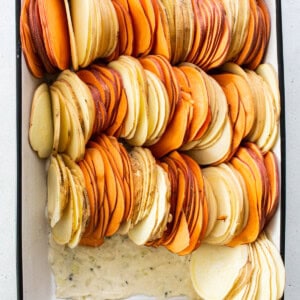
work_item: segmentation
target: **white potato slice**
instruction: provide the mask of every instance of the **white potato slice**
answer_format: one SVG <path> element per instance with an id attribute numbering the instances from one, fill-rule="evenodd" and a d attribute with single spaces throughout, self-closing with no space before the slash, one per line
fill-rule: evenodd
<path id="1" fill-rule="evenodd" d="M 257 146 L 261 149 L 264 148 L 272 134 L 273 131 L 274 133 L 274 128 L 276 127 L 277 121 L 275 115 L 275 110 L 273 106 L 271 93 L 268 88 L 265 82 L 262 82 L 263 90 L 264 94 L 265 108 L 265 117 L 264 126 L 262 131 L 261 134 L 256 141 Z M 266 149 L 266 151 L 270 150 L 271 149 Z M 272 147 L 272 144 L 268 144 L 271 145 Z"/>
<path id="2" fill-rule="evenodd" d="M 261 242 L 263 242 L 273 260 L 274 265 L 275 265 L 276 283 L 277 292 L 276 299 L 281 299 L 283 295 L 285 284 L 285 278 L 286 274 L 284 264 L 281 256 L 279 252 L 275 246 L 266 236 L 264 232 L 260 235 Z"/>
<path id="3" fill-rule="evenodd" d="M 280 93 L 279 89 L 278 76 L 274 68 L 271 64 L 266 63 L 264 64 L 260 64 L 256 70 L 256 73 L 262 77 L 263 79 L 268 85 L 271 91 L 273 98 L 273 102 L 274 106 L 276 109 L 276 117 L 279 118 L 281 109 L 280 98 Z"/>
<path id="4" fill-rule="evenodd" d="M 157 126 L 161 107 L 158 105 L 160 105 L 156 89 L 154 85 L 153 77 L 156 75 L 151 72 L 147 70 L 145 70 L 146 78 L 147 78 L 148 90 L 148 114 L 149 112 L 148 119 L 148 124 L 147 141 L 148 143 L 149 138 L 153 135 L 154 131 Z"/>
<path id="5" fill-rule="evenodd" d="M 257 242 L 253 244 L 253 248 L 256 253 L 258 262 L 260 266 L 260 272 L 257 289 L 255 299 L 261 300 L 268 299 L 275 299 L 270 296 L 272 296 L 271 291 L 271 271 L 265 255 L 259 244 Z"/>
<path id="6" fill-rule="evenodd" d="M 57 120 L 53 118 L 52 109 L 51 99 L 49 91 L 47 84 L 43 83 L 36 89 L 33 98 L 31 106 L 30 120 L 29 131 L 29 141 L 32 148 L 37 153 L 40 158 L 47 158 L 51 154 L 53 146 L 54 135 L 53 120 Z M 56 106 L 54 108 L 56 111 Z"/>
<path id="7" fill-rule="evenodd" d="M 241 175 L 233 166 L 231 163 L 227 163 L 228 167 L 230 167 L 232 171 L 235 175 L 238 180 L 239 184 L 240 188 L 241 186 L 243 197 L 243 208 L 244 214 L 242 217 L 241 229 L 246 227 L 245 226 L 247 225 L 249 216 L 249 205 L 248 194 L 244 178 Z"/>
<path id="8" fill-rule="evenodd" d="M 207 148 L 213 145 L 221 136 L 228 118 L 228 106 L 225 94 L 219 84 L 212 77 L 204 76 L 209 92 L 210 105 L 212 116 L 211 122 L 208 128 L 205 133 L 201 138 L 198 143 L 196 147 L 202 149 Z"/>
<path id="9" fill-rule="evenodd" d="M 71 14 L 70 9 L 69 2 L 68 0 L 64 0 L 65 8 L 67 19 L 69 35 L 70 42 L 71 56 L 72 60 L 72 64 L 73 68 L 75 71 L 78 70 L 78 63 L 77 46 L 75 40 L 75 38 L 73 26 L 71 18 Z"/>
<path id="10" fill-rule="evenodd" d="M 121 137 L 128 139 L 132 138 L 134 135 L 138 124 L 138 117 L 140 109 L 139 94 L 139 90 L 137 82 L 137 75 L 133 68 L 128 66 L 121 63 L 119 58 L 119 60 L 113 61 L 108 64 L 108 67 L 112 68 L 117 71 L 118 71 L 121 76 L 128 102 L 128 107 L 122 130 Z"/>
<path id="11" fill-rule="evenodd" d="M 209 181 L 217 203 L 217 218 L 214 226 L 209 235 L 205 238 L 204 242 L 206 243 L 219 245 L 225 243 L 228 238 L 231 234 L 230 230 L 232 223 L 232 218 L 234 218 L 233 211 L 232 203 L 230 198 L 231 196 L 231 192 L 226 182 L 221 175 L 218 167 L 209 167 L 203 169 L 202 172 L 203 176 Z"/>
<path id="12" fill-rule="evenodd" d="M 60 104 L 60 98 L 57 92 L 57 91 L 54 90 L 52 86 L 50 88 L 50 92 L 52 104 L 53 127 L 54 128 L 53 145 L 52 153 L 55 154 L 57 154 L 58 150 L 60 134 L 61 126 Z"/>
<path id="13" fill-rule="evenodd" d="M 243 223 L 244 210 L 243 191 L 240 185 L 240 183 L 235 174 L 230 168 L 230 167 L 223 163 L 218 166 L 219 170 L 221 171 L 220 174 L 223 178 L 227 184 L 227 186 L 230 192 L 231 197 L 230 197 L 232 209 L 232 217 L 231 222 L 230 234 L 226 242 L 229 243 L 233 237 L 237 235 L 241 232 L 243 228 L 241 226 Z"/>
<path id="14" fill-rule="evenodd" d="M 62 245 L 67 244 L 71 239 L 72 235 L 72 231 L 73 217 L 72 218 L 73 212 L 73 202 L 69 201 L 65 209 L 64 209 L 62 217 L 60 219 L 55 225 L 52 229 L 52 235 L 54 240 L 57 244 Z"/>
<path id="15" fill-rule="evenodd" d="M 58 152 L 60 153 L 65 151 L 68 146 L 70 142 L 71 130 L 71 124 L 69 112 L 63 99 L 64 98 L 59 97 L 60 109 L 60 132 L 59 137 Z"/>
<path id="16" fill-rule="evenodd" d="M 148 79 L 152 84 L 155 91 L 155 95 L 157 96 L 157 117 L 154 116 L 155 111 L 151 112 L 149 110 L 149 118 L 153 117 L 158 119 L 153 130 L 153 131 L 150 135 L 148 131 L 147 143 L 146 141 L 145 145 L 149 146 L 155 144 L 160 138 L 165 131 L 167 125 L 169 120 L 170 110 L 170 102 L 168 98 L 167 90 L 161 80 L 153 73 L 149 71 L 145 70 L 145 72 L 148 72 Z M 148 98 L 148 106 L 153 105 L 150 98 Z"/>
<path id="17" fill-rule="evenodd" d="M 73 208 L 72 219 L 72 235 L 76 232 L 79 226 L 80 222 L 80 217 L 81 219 L 80 212 L 79 201 L 77 191 L 73 177 L 70 170 L 67 167 L 66 170 L 69 180 L 70 185 L 69 194 L 69 201 L 71 201 L 73 202 L 72 206 Z"/>
<path id="18" fill-rule="evenodd" d="M 158 203 L 157 199 L 154 199 L 157 201 L 153 201 L 153 203 L 149 213 L 144 219 L 137 224 L 131 229 L 129 230 L 128 235 L 131 240 L 136 244 L 139 245 L 143 245 L 148 241 L 155 226 L 156 220 L 157 209 Z"/>
<path id="19" fill-rule="evenodd" d="M 248 261 L 249 253 L 248 245 L 243 245 L 232 248 L 224 246 L 215 246 L 204 244 L 192 253 L 190 265 L 190 272 L 193 285 L 199 296 L 204 299 L 216 300 L 225 299 L 235 283 L 242 269 Z"/>
<path id="20" fill-rule="evenodd" d="M 65 192 L 65 186 L 63 182 L 64 181 L 62 172 L 61 171 L 58 162 L 55 157 L 51 157 L 50 164 L 48 169 L 47 178 L 47 215 L 50 222 L 50 226 L 52 227 L 59 221 L 62 216 L 62 212 L 67 202 L 67 196 Z M 68 185 L 67 186 L 68 189 Z"/>
<path id="21" fill-rule="evenodd" d="M 71 0 L 70 3 L 71 11 L 71 15 L 74 32 L 76 47 L 77 47 L 78 63 L 81 66 L 84 60 L 87 50 L 88 39 L 88 35 L 89 25 L 88 27 L 90 16 L 90 12 L 89 5 L 87 5 L 89 1 L 75 0 Z"/>
<path id="22" fill-rule="evenodd" d="M 80 110 L 80 114 L 82 114 L 82 120 L 84 124 L 84 131 L 85 141 L 87 142 L 89 139 L 91 135 L 92 131 L 90 118 L 89 99 L 89 93 L 81 86 L 85 85 L 74 72 L 72 72 L 69 70 L 65 70 L 59 75 L 58 79 L 63 81 L 67 87 L 68 87 L 71 92 L 73 96 L 70 100 L 72 99 L 78 111 L 79 110 Z"/>
<path id="23" fill-rule="evenodd" d="M 257 239 L 256 244 L 260 252 L 261 251 L 262 252 L 265 258 L 265 262 L 266 262 L 270 272 L 270 280 L 269 278 L 270 286 L 270 299 L 278 300 L 277 299 L 277 282 L 276 271 L 277 271 L 273 260 L 267 247 L 266 248 L 265 239 L 262 239 L 261 236 Z"/>
<path id="24" fill-rule="evenodd" d="M 258 259 L 256 251 L 254 248 L 253 243 L 249 245 L 249 247 L 250 255 L 253 262 L 253 271 L 251 277 L 247 290 L 244 296 L 243 300 L 254 299 L 255 299 L 258 287 L 259 280 L 261 271 L 261 267 L 259 262 Z"/>
<path id="25" fill-rule="evenodd" d="M 67 108 L 69 112 L 71 123 L 71 129 L 70 142 L 67 148 L 65 153 L 69 155 L 74 161 L 77 161 L 83 158 L 85 151 L 85 140 L 83 132 L 78 119 L 77 116 L 75 109 L 71 105 L 67 105 Z"/>
<path id="26" fill-rule="evenodd" d="M 248 70 L 247 69 L 246 73 L 248 77 L 248 82 L 250 82 L 250 86 L 254 97 L 253 97 L 256 114 L 255 122 L 254 123 L 252 129 L 249 134 L 248 133 L 247 139 L 251 141 L 256 142 L 257 140 L 261 135 L 265 125 L 266 117 L 266 103 L 264 95 L 263 86 L 263 82 L 262 78 L 257 75 L 254 71 Z"/>
<path id="27" fill-rule="evenodd" d="M 169 214 L 169 206 L 170 188 L 170 184 L 167 173 L 165 171 L 162 167 L 156 164 L 157 180 L 156 188 L 154 197 L 157 197 L 157 210 L 156 223 L 151 235 L 151 239 L 153 240 L 161 237 L 161 236 L 163 232 L 165 223 L 164 221 Z"/>
<path id="28" fill-rule="evenodd" d="M 218 208 L 216 199 L 214 194 L 210 183 L 208 179 L 207 180 L 205 176 L 203 176 L 204 184 L 204 188 L 206 199 L 208 210 L 208 214 L 209 218 L 208 219 L 208 223 L 205 237 L 207 237 L 209 236 L 217 221 L 218 212 Z"/>
<path id="29" fill-rule="evenodd" d="M 187 154 L 197 161 L 198 164 L 203 165 L 207 165 L 215 163 L 219 161 L 225 157 L 230 150 L 231 146 L 232 138 L 232 129 L 230 120 L 228 116 L 227 115 L 223 130 L 220 137 L 216 140 L 214 144 L 207 148 L 203 149 L 198 149 L 197 147 L 191 150 L 187 151 Z"/>

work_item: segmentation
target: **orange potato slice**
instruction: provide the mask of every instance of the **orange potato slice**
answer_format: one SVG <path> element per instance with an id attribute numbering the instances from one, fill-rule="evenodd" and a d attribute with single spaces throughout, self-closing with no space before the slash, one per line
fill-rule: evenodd
<path id="1" fill-rule="evenodd" d="M 266 223 L 268 223 L 276 212 L 279 202 L 279 195 L 280 185 L 279 172 L 278 163 L 277 159 L 275 155 L 271 150 L 264 155 L 264 165 L 265 165 L 269 181 L 270 186 L 269 189 L 269 193 L 267 209 L 266 214 Z"/>
<path id="2" fill-rule="evenodd" d="M 26 62 L 29 69 L 33 76 L 40 78 L 43 77 L 44 69 L 41 59 L 40 59 L 36 49 L 35 48 L 30 28 L 28 12 L 30 3 L 30 0 L 25 0 L 22 6 L 20 18 L 20 31 L 21 45 Z"/>
<path id="3" fill-rule="evenodd" d="M 134 35 L 134 39 L 133 56 L 137 57 L 143 55 L 147 55 L 151 50 L 153 42 L 152 33 L 153 35 L 151 24 L 148 19 L 146 14 L 140 1 L 131 0 L 127 0 L 133 26 Z"/>
<path id="4" fill-rule="evenodd" d="M 61 70 L 68 69 L 70 62 L 70 50 L 69 35 L 66 12 L 63 1 L 57 0 L 37 0 L 39 10 L 39 14 L 43 31 L 43 35 L 48 56 L 53 65 Z"/>

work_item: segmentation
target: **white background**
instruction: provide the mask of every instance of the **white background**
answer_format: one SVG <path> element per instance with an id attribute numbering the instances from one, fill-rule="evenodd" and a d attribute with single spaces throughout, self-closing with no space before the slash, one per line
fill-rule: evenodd
<path id="1" fill-rule="evenodd" d="M 8 300 L 17 298 L 16 287 L 16 207 L 17 195 L 16 184 L 17 160 L 16 105 L 16 74 L 15 65 L 16 57 L 15 34 L 15 2 L 0 0 L 0 298 Z M 286 100 L 286 144 L 287 150 L 286 163 L 287 183 L 286 188 L 287 192 L 286 207 L 286 258 L 287 281 L 285 299 L 298 300 L 300 296 L 300 219 L 300 140 L 299 136 L 300 128 L 300 44 L 300 0 L 283 0 L 282 3 L 284 54 L 285 84 Z"/>

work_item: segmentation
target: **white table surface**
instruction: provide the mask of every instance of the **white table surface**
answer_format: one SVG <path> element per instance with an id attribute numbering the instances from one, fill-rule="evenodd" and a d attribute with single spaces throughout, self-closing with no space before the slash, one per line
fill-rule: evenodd
<path id="1" fill-rule="evenodd" d="M 15 63 L 16 57 L 15 34 L 15 1 L 0 0 L 0 121 L 0 160 L 1 164 L 0 171 L 0 299 L 17 299 L 16 284 L 16 209 L 17 195 L 16 186 L 17 162 L 16 107 L 16 76 Z M 284 51 L 284 58 L 286 105 L 286 145 L 287 149 L 286 164 L 287 183 L 286 188 L 287 193 L 286 204 L 286 259 L 287 281 L 285 295 L 285 299 L 300 300 L 300 235 L 299 231 L 300 219 L 300 194 L 298 190 L 300 183 L 300 140 L 299 136 L 300 128 L 300 53 L 300 0 L 283 0 L 282 4 Z"/>

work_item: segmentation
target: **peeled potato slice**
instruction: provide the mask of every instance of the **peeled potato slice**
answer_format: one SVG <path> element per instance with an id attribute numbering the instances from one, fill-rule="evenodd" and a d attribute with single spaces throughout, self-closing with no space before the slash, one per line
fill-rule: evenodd
<path id="1" fill-rule="evenodd" d="M 47 158 L 51 154 L 52 150 L 54 135 L 53 122 L 51 102 L 50 94 L 48 88 L 47 84 L 43 83 L 36 90 L 33 99 L 31 109 L 30 119 L 29 134 L 29 141 L 31 146 L 38 154 L 39 158 Z"/>
<path id="2" fill-rule="evenodd" d="M 64 191 L 63 174 L 61 173 L 59 165 L 56 158 L 52 157 L 48 170 L 47 179 L 48 194 L 47 201 L 47 212 L 50 223 L 52 227 L 59 221 L 62 216 L 62 212 L 64 208 L 67 199 Z"/>
<path id="3" fill-rule="evenodd" d="M 73 201 L 69 201 L 65 209 L 61 218 L 60 219 L 55 225 L 52 230 L 53 239 L 54 239 L 57 244 L 63 245 L 69 242 L 72 236 L 73 215 Z"/>
<path id="4" fill-rule="evenodd" d="M 158 205 L 158 202 L 156 198 L 155 200 L 157 201 L 153 201 L 153 203 L 148 215 L 141 221 L 132 228 L 128 233 L 129 238 L 135 243 L 138 245 L 142 245 L 145 244 L 150 237 L 152 232 L 155 227 L 156 223 L 156 217 Z"/>
<path id="5" fill-rule="evenodd" d="M 248 260 L 249 254 L 248 246 L 244 245 L 233 248 L 222 246 L 212 246 L 204 244 L 192 254 L 190 266 L 190 272 L 193 285 L 196 291 L 201 298 L 215 300 L 226 299 L 226 297 L 231 290 L 239 276 L 241 270 L 246 264 Z"/>

